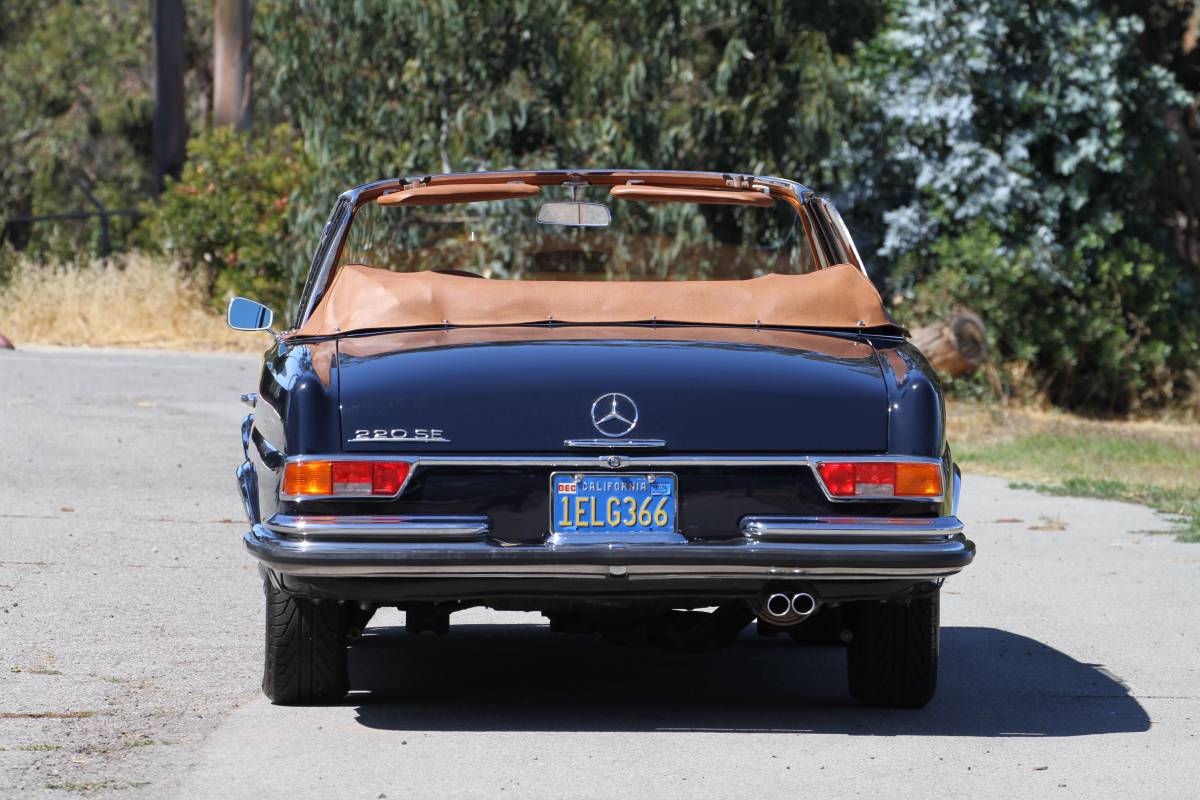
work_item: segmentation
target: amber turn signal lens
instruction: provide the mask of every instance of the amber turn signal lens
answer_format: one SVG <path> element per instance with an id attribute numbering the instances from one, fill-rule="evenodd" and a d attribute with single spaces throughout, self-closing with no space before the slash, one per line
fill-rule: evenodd
<path id="1" fill-rule="evenodd" d="M 332 461 L 303 461 L 286 463 L 282 487 L 282 495 L 327 495 L 332 494 Z"/>
<path id="2" fill-rule="evenodd" d="M 903 497 L 935 497 L 942 494 L 942 486 L 941 465 L 934 463 L 896 463 L 895 495 Z"/>

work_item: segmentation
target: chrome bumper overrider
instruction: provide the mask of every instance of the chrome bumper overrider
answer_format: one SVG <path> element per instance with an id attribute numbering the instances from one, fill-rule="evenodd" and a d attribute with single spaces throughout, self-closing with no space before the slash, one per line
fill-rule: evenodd
<path id="1" fill-rule="evenodd" d="M 265 565 L 281 573 L 316 576 L 497 578 L 501 577 L 626 578 L 706 578 L 939 579 L 958 572 L 973 560 L 975 546 L 962 535 L 962 525 L 956 518 L 748 517 L 741 522 L 741 535 L 718 541 L 665 544 L 607 543 L 505 543 L 490 538 L 487 518 L 467 516 L 275 516 L 253 527 L 243 538 L 248 549 Z"/>

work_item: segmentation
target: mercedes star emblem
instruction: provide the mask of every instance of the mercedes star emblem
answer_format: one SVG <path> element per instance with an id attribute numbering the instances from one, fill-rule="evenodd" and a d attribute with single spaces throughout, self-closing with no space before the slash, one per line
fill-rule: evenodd
<path id="1" fill-rule="evenodd" d="M 594 426 L 601 433 L 609 437 L 616 437 L 625 435 L 632 431 L 638 422 L 638 409 L 633 400 L 627 395 L 615 392 L 602 395 L 596 399 L 591 408 L 591 415 Z"/>

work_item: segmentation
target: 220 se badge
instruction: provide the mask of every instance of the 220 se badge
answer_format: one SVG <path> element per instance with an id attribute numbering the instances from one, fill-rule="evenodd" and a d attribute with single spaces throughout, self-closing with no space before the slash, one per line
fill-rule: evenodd
<path id="1" fill-rule="evenodd" d="M 259 563 L 267 611 L 263 690 L 275 704 L 337 703 L 349 689 L 347 654 L 378 608 L 399 608 L 411 633 L 447 633 L 453 613 L 474 607 L 541 612 L 553 631 L 592 631 L 616 643 L 700 651 L 732 645 L 749 625 L 784 646 L 818 644 L 844 647 L 849 693 L 867 706 L 920 707 L 933 697 L 938 677 L 940 587 L 975 558 L 957 513 L 960 479 L 946 440 L 941 388 L 928 363 L 885 310 L 836 208 L 799 183 L 779 178 L 717 172 L 562 170 L 412 176 L 358 186 L 337 199 L 286 331 L 274 334 L 242 432 L 245 459 L 236 473 L 250 525 L 244 544 Z M 253 300 L 234 298 L 228 320 L 238 330 L 271 330 L 273 313 Z"/>
<path id="2" fill-rule="evenodd" d="M 380 442 L 450 442 L 441 429 L 423 428 L 417 428 L 410 431 L 402 428 L 393 428 L 389 429 L 355 429 L 355 435 L 349 442 L 375 441 Z"/>

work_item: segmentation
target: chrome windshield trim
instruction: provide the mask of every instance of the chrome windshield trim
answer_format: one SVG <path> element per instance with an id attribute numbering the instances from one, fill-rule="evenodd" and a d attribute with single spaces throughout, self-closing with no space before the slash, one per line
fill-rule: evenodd
<path id="1" fill-rule="evenodd" d="M 893 540 L 897 539 L 925 541 L 939 540 L 960 535 L 964 525 L 955 517 L 917 518 L 904 518 L 812 516 L 773 516 L 746 516 L 740 522 L 741 533 L 748 538 L 763 541 L 827 541 L 845 539 Z"/>
<path id="2" fill-rule="evenodd" d="M 622 448 L 654 448 L 665 447 L 667 443 L 664 439 L 568 439 L 564 441 L 564 447 L 613 449 Z"/>
<path id="3" fill-rule="evenodd" d="M 458 173 L 428 174 L 384 179 L 356 186 L 339 195 L 322 231 L 300 298 L 292 328 L 299 328 L 311 315 L 322 298 L 333 277 L 334 268 L 347 232 L 358 209 L 365 203 L 390 190 L 402 188 L 406 185 L 425 183 L 434 178 L 459 177 L 464 179 L 477 178 L 479 174 L 525 176 L 529 171 L 502 170 L 485 173 Z M 808 208 L 816 196 L 812 190 L 793 180 L 770 176 L 757 176 L 738 173 L 738 177 L 745 179 L 752 184 L 756 183 L 791 191 L 811 219 L 817 219 Z M 611 169 L 549 170 L 532 171 L 541 174 L 561 175 L 564 179 L 591 175 L 607 175 L 617 172 L 635 177 L 640 173 L 660 174 L 664 172 L 687 173 L 679 170 L 643 170 L 615 168 Z M 729 177 L 734 174 L 717 171 L 697 171 L 693 174 Z M 828 262 L 828 253 L 820 253 L 824 256 Z M 822 242 L 822 250 L 828 247 Z"/>
<path id="4" fill-rule="evenodd" d="M 299 516 L 276 514 L 264 522 L 264 527 L 280 535 L 303 540 L 350 538 L 372 538 L 396 540 L 465 540 L 484 538 L 491 528 L 486 516 L 443 516 L 427 515 L 383 516 L 315 515 Z"/>

